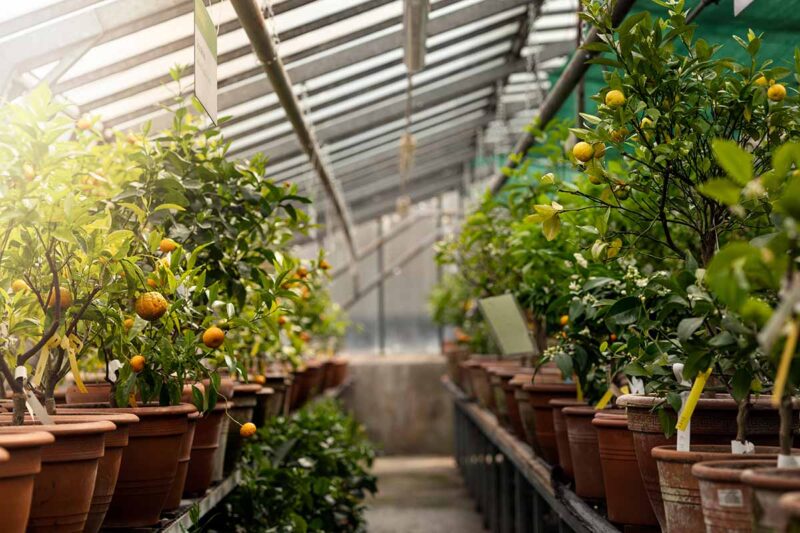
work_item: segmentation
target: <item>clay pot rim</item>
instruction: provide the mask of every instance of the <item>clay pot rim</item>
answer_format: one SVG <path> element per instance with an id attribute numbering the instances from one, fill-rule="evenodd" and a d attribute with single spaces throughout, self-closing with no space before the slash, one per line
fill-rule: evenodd
<path id="1" fill-rule="evenodd" d="M 570 406 L 587 405 L 586 401 L 582 400 L 578 400 L 577 398 L 572 399 L 568 398 L 556 398 L 549 400 L 548 405 L 554 408 L 562 408 Z"/>
<path id="2" fill-rule="evenodd" d="M 524 390 L 532 392 L 568 392 L 576 390 L 576 384 L 563 382 L 557 383 L 540 383 L 534 382 L 523 386 Z"/>
<path id="3" fill-rule="evenodd" d="M 783 492 L 796 491 L 800 490 L 800 468 L 783 468 L 772 467 L 768 468 L 763 468 L 749 469 L 742 472 L 741 477 L 742 482 L 753 487 L 771 490 L 779 490 Z M 797 475 L 795 477 L 781 476 L 777 476 L 773 474 L 787 474 L 785 473 Z"/>
<path id="4" fill-rule="evenodd" d="M 602 428 L 615 429 L 628 429 L 627 422 L 627 417 L 620 417 L 616 416 L 595 416 L 592 421 L 592 425 L 596 427 Z"/>
<path id="5" fill-rule="evenodd" d="M 685 463 L 695 463 L 714 460 L 723 460 L 728 459 L 735 454 L 730 453 L 730 445 L 721 444 L 717 445 L 713 444 L 693 445 L 689 452 L 677 451 L 675 444 L 655 446 L 651 451 L 652 457 L 658 461 L 666 462 Z M 767 449 L 774 450 L 771 452 L 766 452 L 750 454 L 746 456 L 749 459 L 767 459 L 776 458 L 780 447 L 762 446 L 756 448 L 762 450 Z M 714 451 L 726 449 L 728 451 Z"/>
<path id="6" fill-rule="evenodd" d="M 651 409 L 661 404 L 666 402 L 666 398 L 650 395 L 638 395 L 629 394 L 618 397 L 617 404 L 624 407 L 644 408 Z M 697 408 L 709 409 L 732 410 L 737 410 L 738 406 L 733 398 L 729 395 L 722 395 L 721 397 L 711 398 L 700 398 L 697 404 Z M 777 410 L 772 406 L 771 399 L 764 397 L 760 397 L 750 401 L 751 408 L 759 410 Z M 793 400 L 794 407 L 800 406 L 800 400 Z"/>
<path id="7" fill-rule="evenodd" d="M 594 406 L 586 405 L 574 405 L 570 406 L 566 406 L 561 409 L 561 411 L 564 415 L 583 416 L 587 417 L 591 416 L 593 419 L 597 411 Z"/>
<path id="8" fill-rule="evenodd" d="M 512 379 L 516 374 L 521 374 L 521 370 L 525 367 L 520 366 L 508 365 L 501 365 L 503 366 L 491 367 L 486 370 L 491 374 L 501 378 L 502 379 Z"/>
<path id="9" fill-rule="evenodd" d="M 98 420 L 107 420 L 112 422 L 117 425 L 127 425 L 139 423 L 140 421 L 139 417 L 131 413 L 103 413 L 101 409 L 98 409 L 96 415 L 84 412 L 71 414 L 67 412 L 59 412 L 57 408 L 56 414 L 51 416 L 55 421 L 67 417 L 85 417 L 90 418 L 97 417 Z"/>
<path id="10" fill-rule="evenodd" d="M 271 395 L 275 393 L 275 390 L 269 387 L 266 387 L 262 386 L 262 388 L 255 394 L 260 395 Z"/>
<path id="11" fill-rule="evenodd" d="M 131 413 L 140 418 L 144 418 L 167 415 L 187 415 L 198 410 L 194 405 L 187 403 L 183 403 L 176 405 L 169 406 L 151 405 L 140 405 L 136 407 L 112 407 L 106 403 L 83 403 L 81 404 L 68 404 L 60 406 L 63 409 L 74 409 L 82 411 L 91 410 L 107 410 L 111 413 L 115 412 L 120 413 Z"/>
<path id="12" fill-rule="evenodd" d="M 8 433 L 0 434 L 0 445 L 7 450 L 49 445 L 55 442 L 55 437 L 52 433 L 45 431 L 38 430 L 32 431 L 16 433 Z"/>
<path id="13" fill-rule="evenodd" d="M 748 469 L 764 467 L 768 467 L 776 464 L 777 455 L 770 459 L 748 459 L 752 456 L 743 456 L 748 458 L 724 460 L 705 461 L 693 464 L 691 471 L 692 475 L 700 480 L 716 481 L 723 482 L 735 482 L 739 481 L 743 472 Z M 742 468 L 734 468 L 734 464 L 739 466 Z"/>
<path id="14" fill-rule="evenodd" d="M 0 425 L 0 433 L 8 434 L 11 433 L 24 433 L 28 432 L 32 429 L 35 431 L 45 431 L 52 434 L 55 438 L 79 435 L 89 435 L 105 433 L 115 431 L 117 428 L 113 422 L 106 420 L 98 420 L 89 418 L 81 421 L 45 425 L 43 424 L 34 424 L 18 426 L 12 426 Z M 80 419 L 85 417 L 75 416 Z"/>
<path id="15" fill-rule="evenodd" d="M 246 383 L 236 382 L 234 385 L 234 397 L 238 395 L 245 394 L 254 394 L 259 392 L 263 386 L 259 384 L 250 383 Z"/>
<path id="16" fill-rule="evenodd" d="M 0 463 L 8 461 L 10 459 L 10 455 L 5 449 L 1 448 L 0 449 Z"/>

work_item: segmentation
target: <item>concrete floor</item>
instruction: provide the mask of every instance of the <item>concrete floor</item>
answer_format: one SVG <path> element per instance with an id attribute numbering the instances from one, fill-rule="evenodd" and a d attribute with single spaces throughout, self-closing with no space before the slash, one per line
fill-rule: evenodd
<path id="1" fill-rule="evenodd" d="M 377 459 L 373 470 L 378 479 L 378 494 L 367 502 L 368 506 L 367 517 L 369 533 L 484 533 L 481 516 L 475 511 L 474 503 L 468 494 L 452 457 L 387 457 Z"/>

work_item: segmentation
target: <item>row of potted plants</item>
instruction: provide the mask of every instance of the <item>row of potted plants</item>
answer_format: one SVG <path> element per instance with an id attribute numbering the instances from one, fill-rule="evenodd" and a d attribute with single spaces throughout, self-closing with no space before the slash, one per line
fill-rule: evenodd
<path id="1" fill-rule="evenodd" d="M 586 48 L 603 54 L 592 61 L 602 66 L 607 87 L 594 96 L 596 114 L 581 114 L 581 127 L 569 129 L 562 123 L 531 129 L 541 143 L 520 159 L 508 185 L 497 196 L 486 196 L 456 238 L 439 244 L 439 262 L 453 267 L 453 275 L 431 296 L 435 319 L 461 329 L 447 353 L 451 375 L 546 460 L 574 477 L 576 493 L 590 500 L 605 498 L 610 519 L 622 524 L 659 525 L 664 531 L 735 530 L 781 531 L 797 500 L 788 495 L 780 508 L 777 496 L 800 489 L 794 446 L 798 424 L 796 396 L 800 367 L 796 364 L 800 278 L 797 273 L 800 183 L 799 111 L 796 84 L 800 79 L 800 51 L 790 68 L 758 57 L 762 36 L 750 32 L 724 49 L 695 38 L 682 2 L 668 3 L 668 18 L 657 19 L 642 11 L 613 28 L 603 2 L 585 1 L 583 18 L 597 28 L 601 41 Z M 468 356 L 495 351 L 474 301 L 505 292 L 514 293 L 525 311 L 540 354 L 521 366 Z"/>
<path id="2" fill-rule="evenodd" d="M 0 106 L 0 332 L 0 449 L 0 497 L 4 531 L 88 531 L 154 525 L 164 511 L 176 510 L 183 495 L 198 495 L 234 468 L 244 439 L 268 418 L 298 407 L 324 389 L 344 382 L 347 362 L 334 355 L 347 323 L 339 308 L 332 303 L 326 287 L 330 266 L 323 255 L 304 261 L 290 253 L 296 234 L 306 232 L 311 224 L 298 205 L 309 202 L 291 185 L 279 186 L 267 179 L 264 156 L 245 161 L 229 161 L 219 128 L 202 126 L 186 101 L 179 101 L 170 130 L 127 135 L 103 129 L 96 117 L 69 118 L 45 86 L 37 87 L 21 101 Z"/>

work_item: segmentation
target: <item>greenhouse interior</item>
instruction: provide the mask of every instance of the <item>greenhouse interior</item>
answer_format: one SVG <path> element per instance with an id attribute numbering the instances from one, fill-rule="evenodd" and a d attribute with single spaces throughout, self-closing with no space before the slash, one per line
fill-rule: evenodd
<path id="1" fill-rule="evenodd" d="M 5 0 L 0 22 L 0 533 L 203 533 L 481 533 L 798 533 L 800 525 L 800 2 L 755 0 Z"/>

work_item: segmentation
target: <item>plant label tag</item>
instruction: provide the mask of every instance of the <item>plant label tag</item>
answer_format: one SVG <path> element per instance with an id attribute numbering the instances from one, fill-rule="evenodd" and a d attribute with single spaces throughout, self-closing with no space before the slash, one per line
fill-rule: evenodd
<path id="1" fill-rule="evenodd" d="M 116 383 L 118 377 L 117 372 L 123 365 L 119 360 L 115 359 L 110 361 L 108 365 L 108 377 L 111 382 Z"/>
<path id="2" fill-rule="evenodd" d="M 739 455 L 754 454 L 755 452 L 754 444 L 749 441 L 741 442 L 737 440 L 731 440 L 731 453 Z"/>
<path id="3" fill-rule="evenodd" d="M 717 489 L 717 500 L 720 507 L 733 508 L 740 508 L 744 506 L 744 498 L 741 489 Z"/>
<path id="4" fill-rule="evenodd" d="M 27 377 L 27 371 L 26 367 L 22 366 L 18 366 L 15 368 L 14 375 L 15 379 L 21 379 L 24 381 Z"/>
<path id="5" fill-rule="evenodd" d="M 38 418 L 38 419 L 42 424 L 49 425 L 53 424 L 52 418 L 50 416 L 34 394 L 30 391 L 26 391 L 26 405 L 34 420 Z"/>
<path id="6" fill-rule="evenodd" d="M 678 429 L 677 434 L 677 450 L 686 452 L 690 451 L 691 420 L 689 420 L 684 429 Z M 679 417 L 685 408 L 687 400 L 689 396 L 689 392 L 688 391 L 680 393 L 682 402 L 681 410 L 679 413 Z"/>
<path id="7" fill-rule="evenodd" d="M 777 464 L 778 468 L 792 468 L 800 466 L 800 463 L 797 456 L 778 454 L 778 460 Z"/>
<path id="8" fill-rule="evenodd" d="M 630 376 L 629 381 L 631 394 L 638 395 L 645 395 L 645 390 L 644 381 L 640 378 L 635 376 Z"/>

